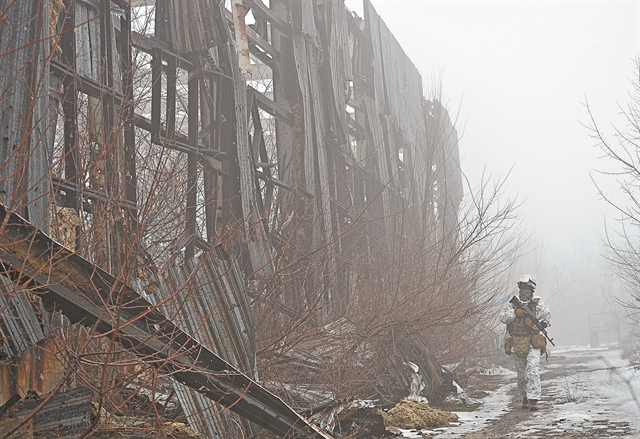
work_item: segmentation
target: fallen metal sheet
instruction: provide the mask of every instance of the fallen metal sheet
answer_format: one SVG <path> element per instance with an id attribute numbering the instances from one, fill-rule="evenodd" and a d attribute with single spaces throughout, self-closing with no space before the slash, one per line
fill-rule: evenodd
<path id="1" fill-rule="evenodd" d="M 87 388 L 77 388 L 65 393 L 60 393 L 53 396 L 33 417 L 33 433 L 39 436 L 67 439 L 77 438 L 86 431 L 92 419 L 93 413 L 92 401 L 93 395 L 91 390 Z M 20 411 L 11 417 L 20 418 L 28 415 L 41 404 L 42 400 L 31 400 L 23 404 Z"/>
<path id="2" fill-rule="evenodd" d="M 250 377 L 255 376 L 255 338 L 253 330 L 253 317 L 250 303 L 237 262 L 230 257 L 220 246 L 212 247 L 204 256 L 193 260 L 185 267 L 169 269 L 169 280 L 160 279 L 158 290 L 148 298 L 159 305 L 159 309 L 182 330 Z M 228 437 L 251 436 L 255 435 L 255 428 L 249 423 L 230 419 L 229 413 L 192 389 L 176 383 L 175 390 L 191 426 L 198 431 L 210 437 Z M 237 431 L 242 425 L 242 432 Z"/>
<path id="3" fill-rule="evenodd" d="M 10 358 L 28 348 L 34 345 L 45 338 L 45 334 L 41 325 L 37 314 L 33 306 L 34 300 L 39 302 L 39 298 L 28 297 L 26 291 L 16 288 L 16 284 L 12 283 L 7 277 L 0 275 L 0 327 L 4 334 L 5 339 L 3 345 L 0 345 L 0 351 L 4 350 L 5 354 Z"/>
<path id="4" fill-rule="evenodd" d="M 65 371 L 65 354 L 60 349 L 56 341 L 51 338 L 46 339 L 11 357 L 11 362 L 0 362 L 0 407 L 16 395 L 22 397 L 30 390 L 45 394 L 53 390 L 59 383 Z"/>
<path id="5" fill-rule="evenodd" d="M 321 438 L 330 438 L 277 397 L 175 326 L 131 288 L 79 256 L 70 252 L 15 214 L 8 215 L 4 206 L 0 206 L 0 222 L 4 227 L 0 234 L 0 261 L 19 275 L 16 280 L 25 279 L 41 287 L 44 304 L 63 312 L 71 322 L 93 326 L 100 332 L 113 334 L 127 348 L 147 362 L 154 364 L 171 373 L 175 379 L 251 421 L 282 437 L 307 436 Z"/>

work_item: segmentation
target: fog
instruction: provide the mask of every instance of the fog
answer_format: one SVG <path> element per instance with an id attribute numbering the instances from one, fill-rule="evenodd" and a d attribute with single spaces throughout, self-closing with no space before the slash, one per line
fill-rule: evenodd
<path id="1" fill-rule="evenodd" d="M 613 299 L 627 295 L 619 281 L 613 277 L 603 256 L 606 252 L 603 242 L 607 233 L 614 236 L 618 227 L 616 210 L 600 199 L 593 179 L 617 204 L 625 203 L 614 179 L 596 171 L 615 169 L 613 164 L 600 158 L 601 154 L 585 125 L 590 123 L 587 101 L 599 126 L 612 135 L 611 123 L 623 129 L 626 125 L 617 105 L 625 106 L 628 100 L 640 38 L 640 2 L 616 2 L 430 1 L 372 0 L 373 5 L 422 74 L 426 95 L 436 89 L 457 121 L 463 171 L 473 187 L 485 176 L 508 178 L 505 197 L 520 200 L 522 227 L 530 237 L 525 254 L 517 261 L 510 274 L 516 292 L 515 281 L 520 274 L 527 273 L 536 276 L 539 294 L 552 307 L 553 325 L 550 332 L 558 344 L 586 344 L 590 342 L 589 321 L 612 317 L 594 315 L 618 310 Z M 362 16 L 361 0 L 349 0 L 346 7 Z M 601 333 L 599 343 L 614 342 L 618 335 Z"/>

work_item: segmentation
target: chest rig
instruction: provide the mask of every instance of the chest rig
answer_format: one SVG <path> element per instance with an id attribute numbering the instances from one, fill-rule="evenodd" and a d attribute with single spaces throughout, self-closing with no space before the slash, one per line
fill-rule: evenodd
<path id="1" fill-rule="evenodd" d="M 507 329 L 508 333 L 512 336 L 528 336 L 532 335 L 539 334 L 539 330 L 530 327 L 525 324 L 527 316 L 520 317 L 516 315 L 516 319 L 507 325 Z M 527 305 L 535 316 L 538 300 L 538 299 L 532 299 Z"/>

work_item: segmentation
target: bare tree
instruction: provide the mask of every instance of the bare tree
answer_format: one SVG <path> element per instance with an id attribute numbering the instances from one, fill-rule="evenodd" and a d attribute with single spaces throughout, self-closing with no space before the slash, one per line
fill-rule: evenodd
<path id="1" fill-rule="evenodd" d="M 615 169 L 599 172 L 603 175 L 614 180 L 618 185 L 619 193 L 615 196 L 606 192 L 598 181 L 592 179 L 604 201 L 615 208 L 619 215 L 619 229 L 607 234 L 606 243 L 610 252 L 606 257 L 615 273 L 619 276 L 630 295 L 629 299 L 622 297 L 617 298 L 628 311 L 629 316 L 637 327 L 640 321 L 640 151 L 640 61 L 636 60 L 635 75 L 630 81 L 634 88 L 626 105 L 619 104 L 619 108 L 626 122 L 624 127 L 611 126 L 609 131 L 599 125 L 588 102 L 585 103 L 590 119 L 587 127 L 596 143 L 603 153 L 603 159 L 608 159 L 613 165 Z"/>

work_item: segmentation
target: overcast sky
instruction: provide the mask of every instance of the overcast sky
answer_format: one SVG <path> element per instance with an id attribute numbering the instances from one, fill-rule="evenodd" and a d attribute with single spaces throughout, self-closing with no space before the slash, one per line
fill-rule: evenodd
<path id="1" fill-rule="evenodd" d="M 600 154 L 583 123 L 589 124 L 589 117 L 583 104 L 587 99 L 599 124 L 609 130 L 611 122 L 624 126 L 617 104 L 627 105 L 640 41 L 640 1 L 484 1 L 372 0 L 374 7 L 422 74 L 426 90 L 442 80 L 441 94 L 452 115 L 458 114 L 457 129 L 462 134 L 460 148 L 463 170 L 472 182 L 478 182 L 483 169 L 495 177 L 506 177 L 509 172 L 507 194 L 524 202 L 521 211 L 525 227 L 534 234 L 534 242 L 543 244 L 544 254 L 571 255 L 584 250 L 594 258 L 599 256 L 598 242 L 604 237 L 604 220 L 613 225 L 616 213 L 600 200 L 589 175 L 610 165 L 598 159 Z M 347 0 L 347 7 L 362 16 L 361 0 Z M 617 191 L 614 184 L 596 176 L 612 195 Z M 567 272 L 566 277 L 578 276 Z"/>

